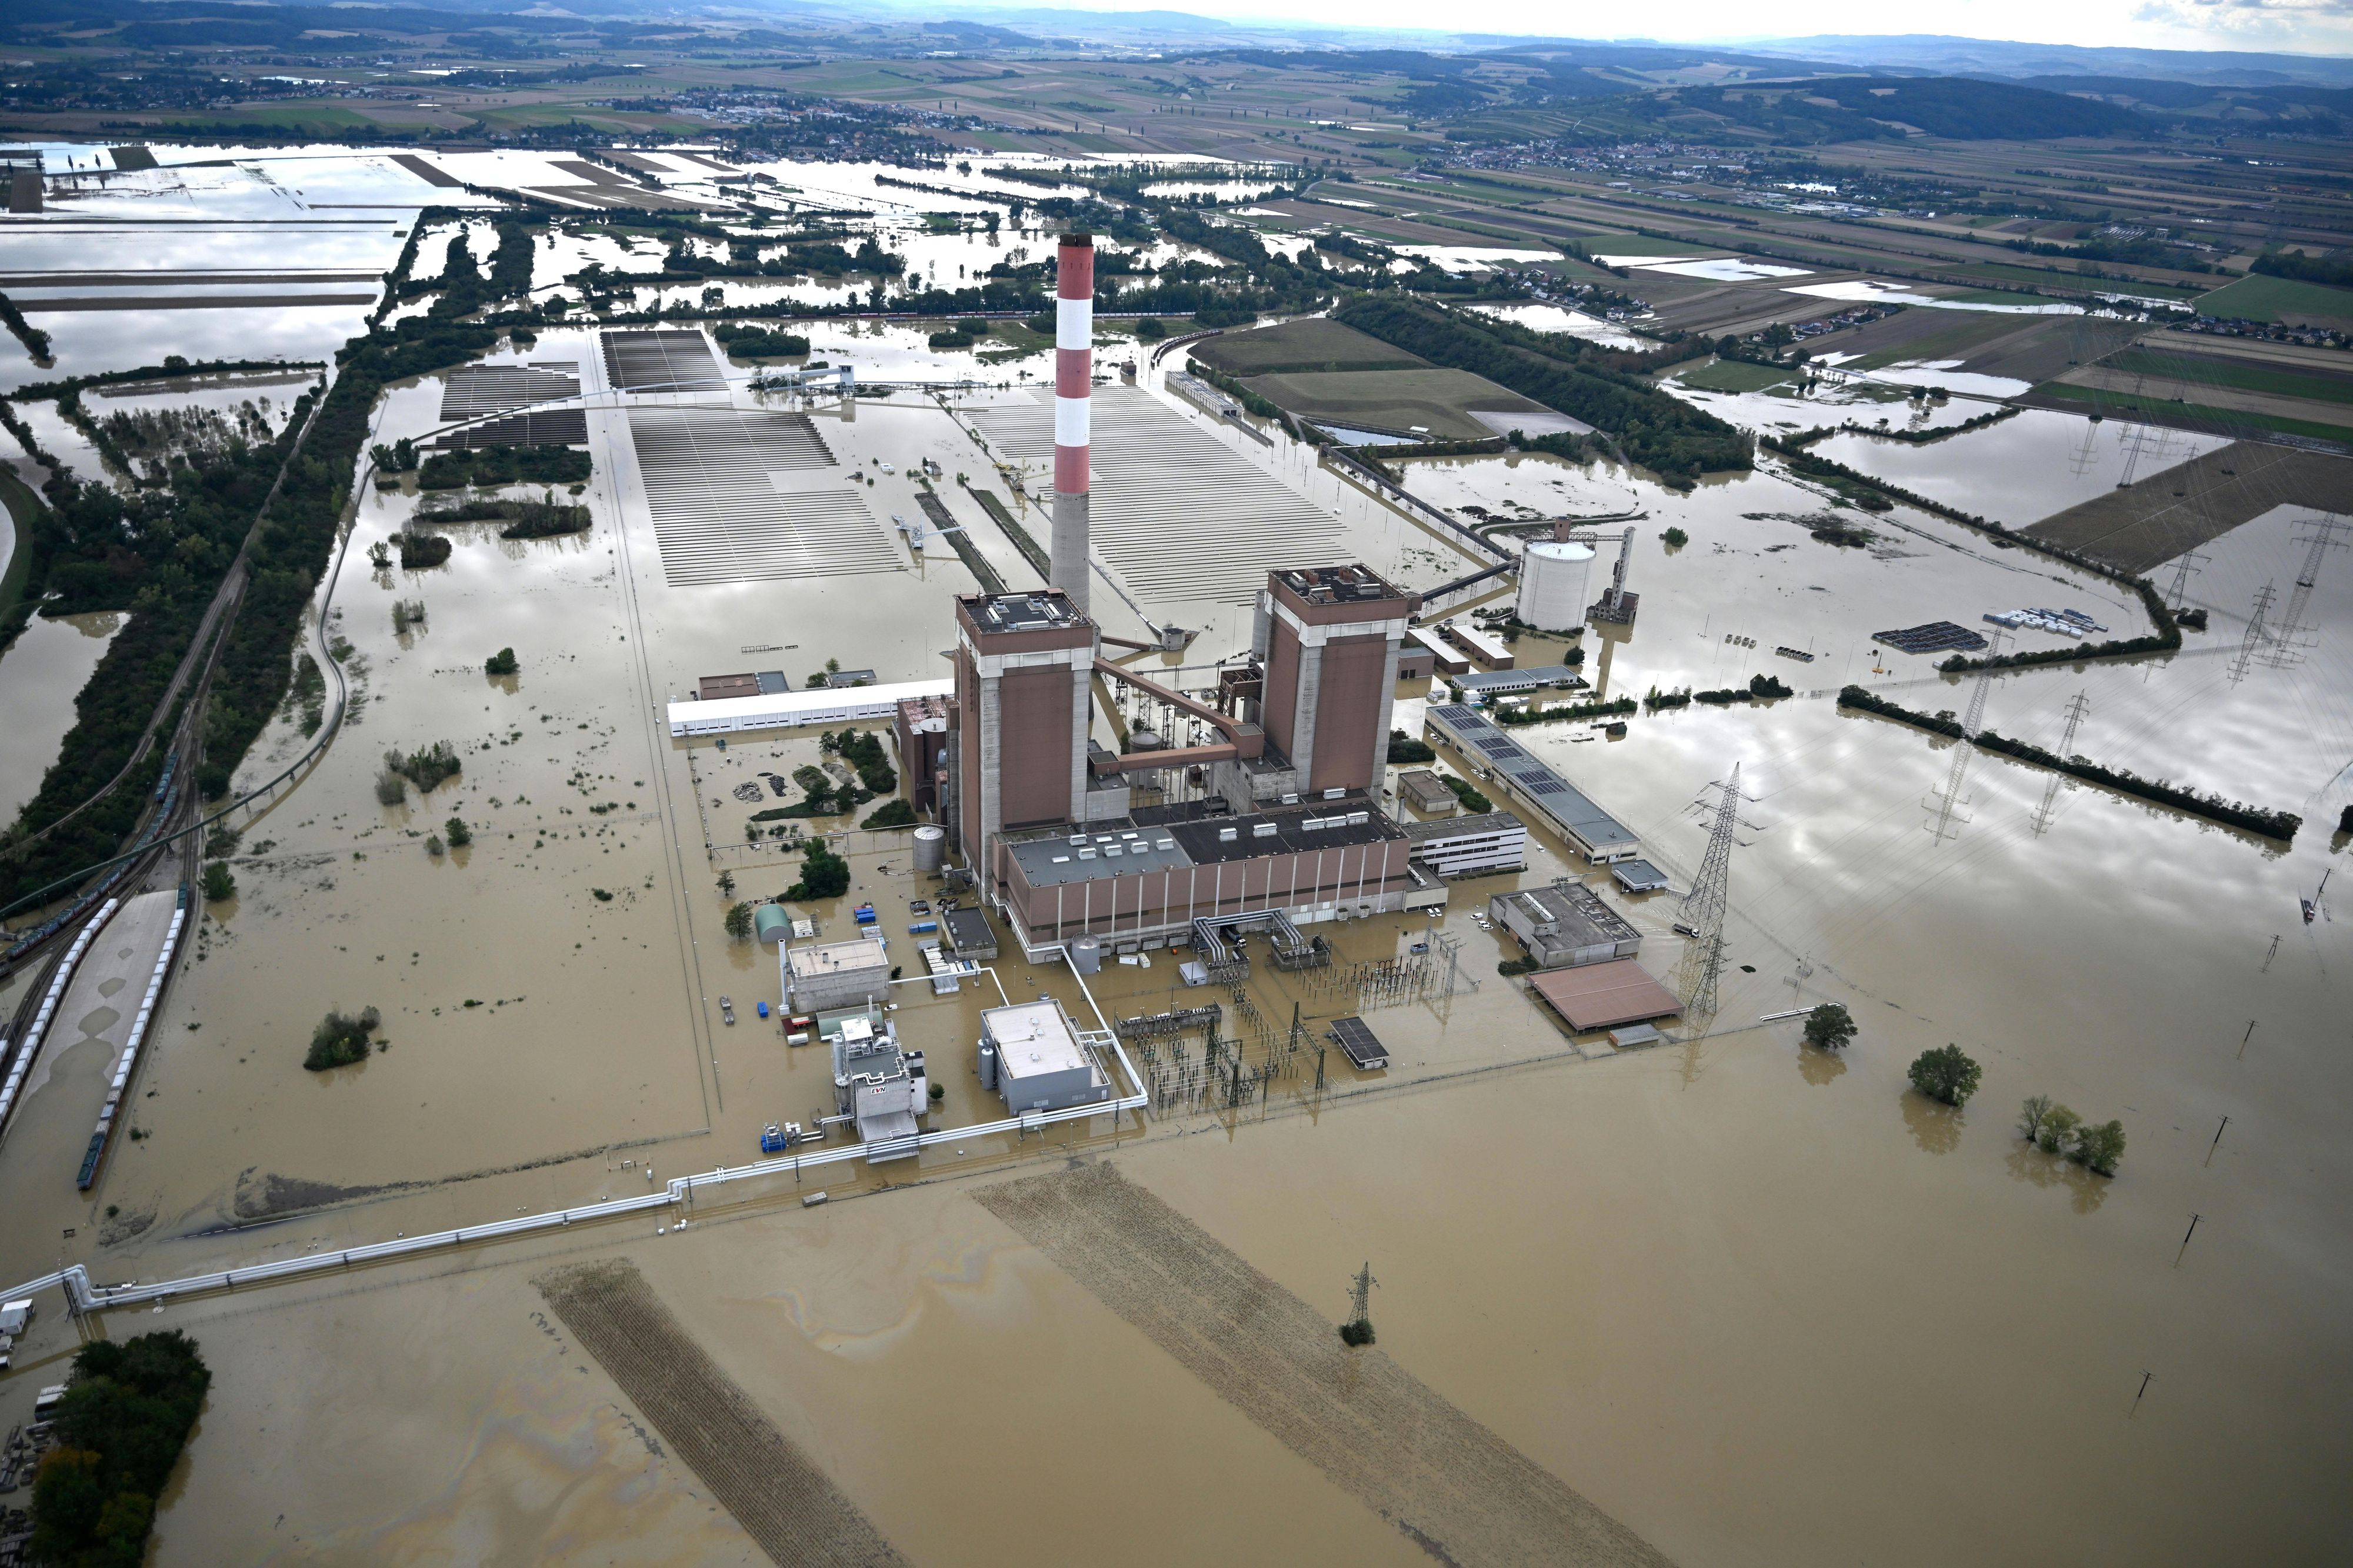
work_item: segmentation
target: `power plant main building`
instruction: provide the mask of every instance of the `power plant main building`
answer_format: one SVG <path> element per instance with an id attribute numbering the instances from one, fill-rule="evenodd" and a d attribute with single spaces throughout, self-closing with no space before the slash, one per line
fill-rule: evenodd
<path id="1" fill-rule="evenodd" d="M 1443 886 L 1410 861 L 1411 842 L 1378 805 L 1398 662 L 1419 597 L 1356 564 L 1271 572 L 1256 606 L 1250 666 L 1228 672 L 1214 708 L 1103 658 L 1100 630 L 1075 596 L 1061 589 L 958 598 L 944 814 L 987 901 L 997 908 L 1027 950 L 1155 947 L 1184 940 L 1214 958 L 1233 928 L 1271 930 L 1277 956 L 1312 945 L 1296 926 L 1443 902 Z M 1093 742 L 1088 731 L 1096 675 L 1134 687 L 1216 730 L 1215 742 L 1121 752 Z M 1138 805 L 1131 778 L 1178 772 L 1206 787 L 1201 798 Z"/>

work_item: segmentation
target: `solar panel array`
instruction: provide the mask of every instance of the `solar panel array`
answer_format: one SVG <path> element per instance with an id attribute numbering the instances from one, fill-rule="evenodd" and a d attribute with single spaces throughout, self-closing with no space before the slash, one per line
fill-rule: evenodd
<path id="1" fill-rule="evenodd" d="M 586 411 L 576 407 L 514 413 L 483 420 L 437 438 L 431 445 L 439 449 L 470 449 L 501 446 L 583 445 L 587 443 Z"/>
<path id="2" fill-rule="evenodd" d="M 1092 396 L 1093 548 L 1144 600 L 1248 603 L 1263 586 L 1271 569 L 1332 563 L 1342 553 L 1342 528 L 1335 518 L 1307 501 L 1142 390 L 1104 386 Z M 972 418 L 995 446 L 1034 470 L 1050 474 L 1053 454 L 1052 412 L 1050 395 L 1039 393 L 1038 401 L 976 410 Z"/>
<path id="3" fill-rule="evenodd" d="M 723 406 L 631 406 L 628 417 L 667 578 L 672 585 L 893 571 L 902 566 L 900 553 L 865 503 L 861 491 L 846 486 L 802 489 L 836 460 L 807 416 Z"/>
<path id="4" fill-rule="evenodd" d="M 1561 826 L 1598 849 L 1634 842 L 1634 835 L 1541 760 L 1520 746 L 1483 715 L 1462 704 L 1443 704 L 1429 709 L 1429 715 L 1484 756 L 1492 765 L 1526 795 L 1534 797 Z"/>
<path id="5" fill-rule="evenodd" d="M 621 391 L 652 393 L 723 391 L 727 384 L 702 331 L 688 329 L 605 331 L 598 334 L 608 384 Z"/>
<path id="6" fill-rule="evenodd" d="M 477 365 L 453 371 L 445 382 L 439 416 L 444 420 L 473 418 L 545 402 L 581 395 L 577 363 L 552 362 L 543 365 Z"/>

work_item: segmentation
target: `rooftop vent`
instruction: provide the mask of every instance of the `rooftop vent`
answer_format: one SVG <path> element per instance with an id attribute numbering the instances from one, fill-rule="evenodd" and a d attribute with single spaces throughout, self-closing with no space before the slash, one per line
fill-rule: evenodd
<path id="1" fill-rule="evenodd" d="M 1238 839 L 1239 832 L 1238 828 L 1233 826 L 1226 826 L 1219 829 L 1219 838 L 1220 842 L 1232 842 Z"/>
<path id="2" fill-rule="evenodd" d="M 1261 822 L 1252 826 L 1253 837 L 1273 837 L 1277 832 L 1277 824 L 1271 822 Z"/>
<path id="3" fill-rule="evenodd" d="M 1335 787 L 1326 789 L 1323 794 L 1323 798 L 1329 800 L 1343 798 L 1345 793 L 1344 788 Z"/>

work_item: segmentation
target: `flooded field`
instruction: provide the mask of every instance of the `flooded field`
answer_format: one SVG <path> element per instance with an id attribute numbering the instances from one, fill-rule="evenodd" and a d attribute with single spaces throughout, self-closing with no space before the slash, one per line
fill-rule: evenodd
<path id="1" fill-rule="evenodd" d="M 39 789 L 42 776 L 57 760 L 64 736 L 75 722 L 75 700 L 125 619 L 119 612 L 100 612 L 56 618 L 36 616 L 0 657 L 0 732 L 10 739 L 0 763 L 0 819 L 12 820 Z"/>
<path id="2" fill-rule="evenodd" d="M 2302 569 L 2301 512 L 2281 508 L 2211 542 L 2186 593 L 2215 626 L 2171 656 L 1957 679 L 1873 642 L 1882 630 L 2053 604 L 2138 636 L 2146 616 L 2126 589 L 1906 508 L 1869 515 L 1777 468 L 1668 489 L 1639 471 L 1528 456 L 1403 461 L 1413 493 L 1456 512 L 1630 527 L 1637 621 L 1579 638 L 1595 697 L 1786 680 L 1788 699 L 1634 715 L 1617 741 L 1564 723 L 1514 733 L 1632 829 L 1675 891 L 1630 900 L 1540 829 L 1525 874 L 1456 883 L 1445 915 L 1333 924 L 1334 969 L 1187 988 L 1167 952 L 1090 979 L 1008 954 L 951 996 L 902 984 L 893 1022 L 935 1062 L 937 1130 L 1002 1117 L 973 1068 L 979 1010 L 1044 993 L 1090 1026 L 1217 1000 L 1266 1092 L 1229 1106 L 1190 1077 L 1199 1037 L 1132 1048 L 1147 1110 L 931 1145 L 912 1160 L 761 1177 L 681 1208 L 103 1321 L 90 1331 L 188 1329 L 215 1369 L 214 1394 L 157 1531 L 157 1563 L 522 1560 L 570 1563 L 1241 1561 L 1722 1563 L 2320 1560 L 2344 1534 L 2348 1167 L 2344 924 L 2297 907 L 2347 856 L 2336 816 L 2353 797 L 2353 564 L 2327 560 L 2294 626 L 2241 647 L 2254 595 Z M 830 1065 L 754 1011 L 782 1001 L 774 950 L 726 935 L 730 902 L 783 893 L 801 863 L 735 791 L 821 760 L 810 731 L 673 742 L 663 706 L 715 673 L 871 668 L 879 681 L 941 679 L 970 568 L 937 532 L 912 546 L 925 460 L 967 547 L 1016 588 L 1039 577 L 975 490 L 1047 529 L 1000 416 L 1035 400 L 1045 356 L 990 366 L 895 324 L 807 322 L 812 354 L 878 379 L 999 384 L 841 401 L 778 393 L 619 394 L 590 331 L 553 327 L 491 362 L 578 366 L 594 464 L 586 534 L 507 541 L 494 523 L 431 524 L 455 549 L 427 571 L 375 560 L 428 498 L 365 487 L 303 647 L 349 690 L 349 718 L 313 771 L 221 849 L 237 892 L 203 907 L 110 1159 L 87 1194 L 72 1182 L 119 1020 L 92 1006 L 0 1153 L 16 1218 L 0 1232 L 0 1279 L 81 1261 L 103 1283 L 292 1258 L 658 1190 L 666 1178 L 756 1160 L 764 1125 L 830 1111 Z M 1673 928 L 1708 835 L 1694 806 L 1737 766 L 1742 792 L 1719 1003 L 1642 1051 L 1574 1035 L 1497 962 L 1517 952 L 1469 918 L 1493 893 L 1574 876 L 1607 892 L 1670 981 L 1685 955 Z M 1814 451 L 2015 526 L 2202 450 L 2188 438 L 2032 411 L 1932 445 L 1841 435 Z M 732 543 L 664 532 L 664 484 L 720 486 L 733 457 L 667 479 L 637 413 L 690 425 L 726 409 L 803 416 L 825 462 L 762 479 L 776 497 L 839 492 L 854 568 L 751 575 Z M 1195 408 L 1137 352 L 1138 397 L 1329 520 L 1337 554 L 1427 589 L 1485 566 L 1486 556 L 1344 479 L 1276 428 Z M 2255 837 L 1833 704 L 1848 681 L 2057 750 L 2072 697 L 2090 704 L 2068 750 L 2306 818 L 2292 845 Z M 1097 592 L 1113 636 L 1176 623 L 1199 639 L 1143 664 L 1191 686 L 1249 640 L 1248 612 L 1199 573 Z M 913 901 L 940 896 L 902 835 L 834 818 L 849 891 L 796 906 L 834 938 L 871 901 L 895 963 L 913 963 Z M 36 623 L 0 664 L 9 734 L 58 733 L 111 626 Z M 1950 425 L 1984 410 L 1844 389 L 1687 395 L 1743 423 Z M 2130 1147 L 2113 1182 L 2032 1149 L 2010 1125 L 2033 1093 L 2126 1123 Z M 776 166 L 809 202 L 902 217 L 941 198 L 872 184 L 880 166 Z M 48 1306 L 0 1391 L 10 1423 L 72 1352 L 74 1326 Z M 1949 1041 L 1985 1065 L 1983 1090 L 1958 1112 L 1908 1091 L 1905 1065 Z M 240 771 L 251 784 L 301 754 L 337 685 L 284 709 Z M 326 1073 L 301 1066 L 323 1015 L 377 1007 L 375 1053 Z M 638 270 L 659 255 L 601 236 L 546 247 L 535 287 L 591 261 Z M 374 439 L 438 430 L 444 376 L 390 390 Z M 1834 1000 L 1862 1026 L 1843 1054 L 1810 1050 L 1774 1013 Z M 907 235 L 927 278 L 998 257 L 984 236 Z M 1360 1074 L 1322 1039 L 1349 1014 L 1377 1031 L 1392 1065 Z M 1330 1335 L 1367 1265 L 1378 1350 L 1357 1357 Z M 298 393 L 259 384 L 129 391 L 111 409 Z M 441 742 L 460 766 L 427 793 L 385 766 Z M 85 475 L 96 456 L 49 408 L 38 434 Z M 16 746 L 0 793 L 30 794 L 43 763 Z M 1393 721 L 1417 733 L 1426 697 L 1402 689 Z"/>

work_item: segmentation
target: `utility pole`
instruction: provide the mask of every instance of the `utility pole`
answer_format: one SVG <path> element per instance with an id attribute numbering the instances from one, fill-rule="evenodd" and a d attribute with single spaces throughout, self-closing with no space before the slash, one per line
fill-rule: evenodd
<path id="1" fill-rule="evenodd" d="M 2234 685 L 2242 681 L 2256 649 L 2271 635 L 2265 630 L 2264 621 L 2276 595 L 2273 583 L 2267 582 L 2256 594 L 2252 616 L 2241 646 L 2229 668 L 2227 678 Z"/>
<path id="2" fill-rule="evenodd" d="M 2202 1217 L 2200 1214 L 2193 1213 L 2189 1228 L 2185 1235 L 2184 1240 L 2178 1254 L 2175 1267 L 2178 1268 L 2182 1257 L 2186 1252 L 2186 1248 Z"/>
<path id="3" fill-rule="evenodd" d="M 1737 823 L 1739 764 L 1736 763 L 1723 788 L 1699 874 L 1679 906 L 1688 935 L 1683 961 L 1683 999 L 1687 1014 L 1706 1016 L 1715 1013 L 1723 956 L 1723 928 L 1728 899 L 1729 858 Z"/>
<path id="4" fill-rule="evenodd" d="M 2131 1412 L 2128 1412 L 2128 1420 L 2137 1414 L 2137 1406 L 2145 1395 L 2147 1388 L 2153 1378 L 2153 1373 L 2145 1369 L 2143 1382 L 2137 1393 Z"/>
<path id="5" fill-rule="evenodd" d="M 2211 1145 L 2207 1163 L 2211 1165 L 2211 1155 L 2219 1147 L 2219 1143 L 2231 1118 L 2226 1114 L 2221 1118 L 2221 1123 Z"/>
<path id="6" fill-rule="evenodd" d="M 2065 723 L 2057 752 L 2062 758 L 2072 758 L 2074 742 L 2082 722 L 2089 714 L 2090 707 L 2086 692 L 2080 691 L 2067 703 Z M 2032 819 L 2032 832 L 2038 837 L 2047 831 L 2052 820 L 2052 809 L 2063 781 L 2063 776 L 2054 775 L 2048 783 L 2045 794 Z"/>

